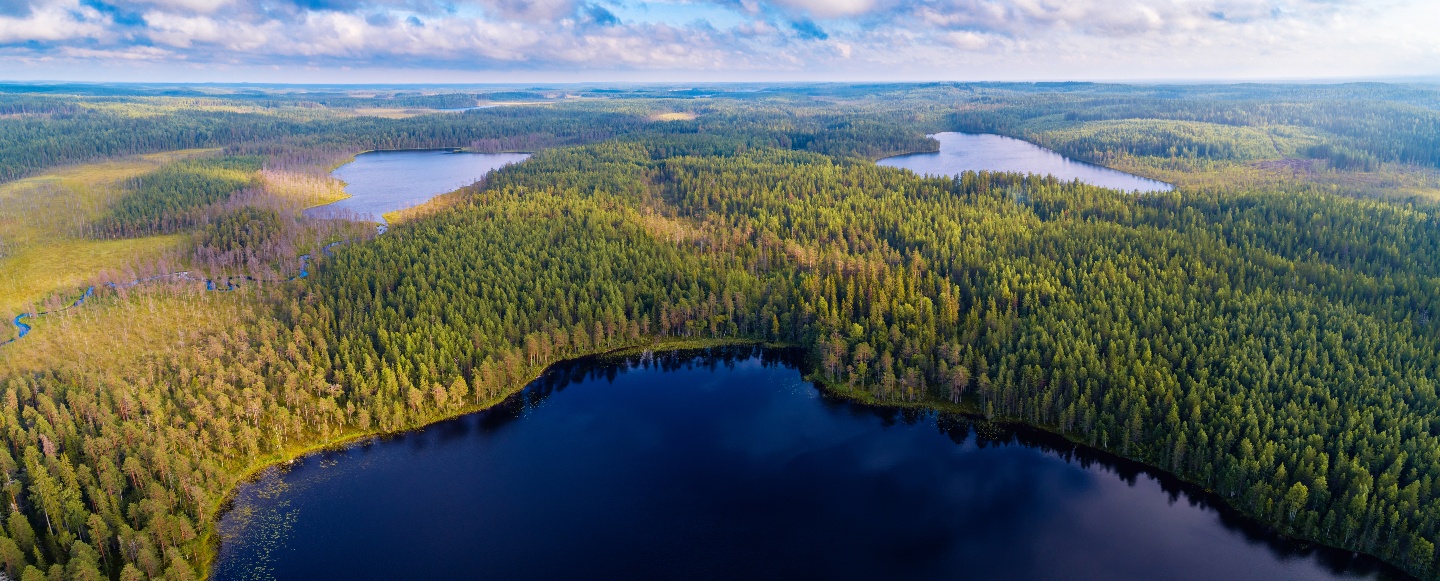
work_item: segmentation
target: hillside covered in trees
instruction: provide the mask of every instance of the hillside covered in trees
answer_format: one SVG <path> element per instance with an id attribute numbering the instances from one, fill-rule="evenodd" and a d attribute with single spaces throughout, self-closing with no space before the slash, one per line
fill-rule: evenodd
<path id="1" fill-rule="evenodd" d="M 104 365 L 0 346 L 0 466 L 6 491 L 0 565 L 11 578 L 180 579 L 203 576 L 214 549 L 214 525 L 228 491 L 253 470 L 346 438 L 413 427 L 493 404 L 554 362 L 622 347 L 714 339 L 785 343 L 809 352 L 813 379 L 838 393 L 878 404 L 930 406 L 1034 425 L 1163 469 L 1215 492 L 1240 511 L 1289 535 L 1375 555 L 1420 577 L 1435 578 L 1440 526 L 1440 217 L 1430 194 L 1440 96 L 1433 90 L 1394 86 L 1149 87 L 944 84 L 913 86 L 800 86 L 726 96 L 583 91 L 570 103 L 536 91 L 541 104 L 391 118 L 367 116 L 370 98 L 333 95 L 306 101 L 292 94 L 164 97 L 131 90 L 100 94 L 2 93 L 17 117 L 0 120 L 0 150 L 51 152 L 6 158 L 8 178 L 107 155 L 201 146 L 224 148 L 213 156 L 175 161 L 124 185 L 85 235 L 106 238 L 181 232 L 193 246 L 187 265 L 286 267 L 284 254 L 347 237 L 301 281 L 258 285 L 219 297 L 182 285 L 100 294 L 95 326 L 141 305 L 171 309 L 207 323 L 168 329 L 164 339 Z M 526 149 L 538 154 L 463 191 L 452 206 L 420 214 L 369 240 L 301 221 L 295 208 L 246 191 L 281 192 L 279 172 L 293 184 L 364 148 L 442 146 L 488 151 Z M 931 179 L 873 164 L 877 156 L 933 148 L 925 134 L 946 130 L 993 131 L 1030 139 L 1081 158 L 1191 174 L 1226 168 L 1176 192 L 1137 196 L 1042 176 L 978 173 Z M 1314 173 L 1269 181 L 1245 178 L 1282 160 L 1313 160 Z M 477 92 L 444 99 L 401 95 L 407 108 L 486 99 Z M 138 126 L 124 144 L 94 136 L 121 118 Z M 188 98 L 231 108 L 219 113 L 178 102 Z M 197 120 L 223 127 L 197 142 Z M 144 106 L 153 116 L 121 115 L 114 110 Z M 1346 180 L 1367 180 L 1369 190 L 1345 190 Z"/>

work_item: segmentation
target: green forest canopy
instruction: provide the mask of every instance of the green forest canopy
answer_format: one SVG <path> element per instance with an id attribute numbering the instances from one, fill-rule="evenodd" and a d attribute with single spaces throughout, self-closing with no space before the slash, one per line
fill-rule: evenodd
<path id="1" fill-rule="evenodd" d="M 1291 535 L 1373 554 L 1425 578 L 1435 578 L 1435 542 L 1440 536 L 1440 413 L 1435 384 L 1440 375 L 1440 231 L 1433 203 L 1360 200 L 1301 183 L 1272 190 L 1224 188 L 1136 196 L 1048 178 L 984 173 L 930 179 L 872 164 L 875 156 L 934 147 L 923 134 L 946 129 L 990 130 L 1025 137 L 1083 156 L 1207 157 L 1241 161 L 1340 151 L 1364 160 L 1334 171 L 1365 171 L 1367 162 L 1435 166 L 1435 92 L 1395 86 L 1197 88 L 941 84 L 921 86 L 780 87 L 770 94 L 664 100 L 641 89 L 586 101 L 390 119 L 349 116 L 340 97 L 307 117 L 283 95 L 268 95 L 259 113 L 198 113 L 182 107 L 149 117 L 125 117 L 86 103 L 163 99 L 146 95 L 0 96 L 26 102 L 21 131 L 0 119 L 0 149 L 51 139 L 66 146 L 11 161 L 11 176 L 92 157 L 199 145 L 228 147 L 232 156 L 182 162 L 162 169 L 113 206 L 114 230 L 202 226 L 179 218 L 224 201 L 263 162 L 316 150 L 437 145 L 542 150 L 528 162 L 500 170 L 453 208 L 400 226 L 373 241 L 337 247 L 306 282 L 256 291 L 246 318 L 227 328 L 194 330 L 181 349 L 161 349 L 126 366 L 96 370 L 55 361 L 47 372 L 13 375 L 0 382 L 0 468 L 8 484 L 0 560 L 11 577 L 54 571 L 64 578 L 188 578 L 204 573 L 220 500 L 248 470 L 345 436 L 417 426 L 495 401 L 554 361 L 618 347 L 679 339 L 747 339 L 799 345 L 811 352 L 815 379 L 848 396 L 880 403 L 958 406 L 986 416 L 1030 423 L 1167 470 L 1216 492 L 1242 511 Z M 258 246 L 284 228 L 277 216 L 254 209 L 222 214 L 198 232 L 206 247 Z M 649 121 L 661 109 L 694 111 L 695 120 Z M 101 137 L 118 122 L 130 141 Z M 199 140 L 195 122 L 217 128 Z"/>

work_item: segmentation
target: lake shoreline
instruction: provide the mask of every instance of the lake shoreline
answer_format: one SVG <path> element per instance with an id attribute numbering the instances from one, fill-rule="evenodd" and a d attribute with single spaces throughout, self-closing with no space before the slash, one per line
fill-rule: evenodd
<path id="1" fill-rule="evenodd" d="M 416 432 L 446 421 L 489 410 L 521 392 L 558 366 L 614 358 L 624 358 L 649 351 L 672 353 L 744 346 L 781 349 L 799 349 L 792 345 L 745 339 L 718 339 L 714 340 L 675 340 L 633 344 L 557 360 L 543 365 L 530 379 L 471 406 L 464 407 L 453 413 L 426 419 L 421 423 L 390 430 L 372 430 L 349 433 L 329 440 L 296 447 L 262 458 L 255 464 L 243 470 L 237 480 L 213 506 L 210 514 L 214 517 L 206 522 L 200 539 L 207 552 L 201 562 L 208 578 L 212 577 L 219 554 L 220 537 L 217 528 L 223 516 L 233 508 L 233 503 L 240 487 L 257 480 L 265 471 L 317 454 L 345 449 L 364 441 L 394 437 Z"/>
<path id="2" fill-rule="evenodd" d="M 523 162 L 534 154 L 528 153 L 483 153 L 470 151 L 462 147 L 375 149 L 358 152 L 332 162 L 328 177 L 343 184 L 344 198 L 305 208 L 301 216 L 312 219 L 343 219 L 387 225 L 387 215 L 426 205 L 437 197 L 467 188 L 482 181 L 491 173 L 506 166 Z"/>
<path id="3" fill-rule="evenodd" d="M 492 410 L 529 388 L 556 368 L 578 364 L 603 364 L 653 352 L 673 355 L 700 354 L 709 350 L 747 347 L 796 353 L 802 380 L 815 388 L 823 397 L 873 410 L 956 416 L 976 427 L 991 425 L 1010 432 L 1012 440 L 1038 446 L 1063 457 L 1066 462 L 1099 462 L 1115 471 L 1120 478 L 1132 481 L 1137 474 L 1148 475 L 1173 495 L 1175 491 L 1217 513 L 1224 523 L 1235 528 L 1248 540 L 1306 555 L 1318 552 L 1317 559 L 1335 566 L 1351 565 L 1395 579 L 1415 579 L 1412 574 L 1376 556 L 1288 534 L 1230 504 L 1222 495 L 1157 466 L 1096 447 L 1051 427 L 1002 416 L 987 419 L 973 400 L 967 397 L 958 404 L 943 401 L 881 402 L 860 391 L 830 384 L 818 376 L 807 349 L 791 344 L 738 338 L 694 340 L 662 340 L 639 343 L 557 360 L 543 365 L 530 379 L 471 406 L 398 429 L 357 432 L 324 442 L 294 448 L 248 468 L 217 504 L 202 536 L 208 554 L 203 562 L 207 577 L 213 576 L 220 552 L 219 523 L 231 509 L 241 487 L 259 480 L 268 470 L 324 453 L 343 450 L 362 443 L 397 437 L 426 430 L 441 423 Z"/>
<path id="4" fill-rule="evenodd" d="M 1177 185 L 1070 157 L 1027 140 L 997 133 L 974 133 L 955 131 L 942 131 L 925 136 L 938 144 L 936 151 L 919 151 L 884 157 L 873 162 L 880 166 L 908 170 L 918 175 L 937 178 L 950 178 L 968 172 L 1011 173 L 1052 177 L 1061 182 L 1077 181 L 1099 187 L 1130 193 L 1161 193 L 1177 191 Z"/>
<path id="5" fill-rule="evenodd" d="M 900 402 L 877 402 L 865 392 L 836 387 L 813 374 L 806 374 L 804 379 L 828 396 L 863 406 L 883 409 L 920 411 L 924 413 L 955 414 L 970 420 L 996 425 L 1018 433 L 1027 432 L 1050 442 L 1063 442 L 1073 450 L 1101 460 L 1116 468 L 1127 467 L 1150 476 L 1163 484 L 1174 484 L 1191 498 L 1220 513 L 1222 517 L 1230 517 L 1251 530 L 1303 551 L 1317 550 L 1350 553 L 1362 567 L 1370 568 L 1397 579 L 1417 579 L 1414 575 L 1374 555 L 1288 534 L 1232 505 L 1223 495 L 1153 464 L 1121 455 L 1090 444 L 1050 426 L 1030 423 L 1020 419 L 1006 416 L 985 417 L 983 412 L 967 395 L 960 404 L 932 401 Z"/>

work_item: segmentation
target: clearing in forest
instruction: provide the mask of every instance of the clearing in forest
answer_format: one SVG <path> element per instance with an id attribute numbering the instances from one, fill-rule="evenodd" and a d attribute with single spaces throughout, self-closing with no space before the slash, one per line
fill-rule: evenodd
<path id="1" fill-rule="evenodd" d="M 119 196 L 126 182 L 158 168 L 168 162 L 209 153 L 216 150 L 179 150 L 61 168 L 36 176 L 0 185 L 0 281 L 0 313 L 6 320 L 50 295 L 75 289 L 104 270 L 156 259 L 182 246 L 188 236 L 179 234 L 120 239 L 100 239 L 90 236 L 92 226 Z M 0 339 L 11 337 L 14 329 L 5 329 L 0 335 Z"/>

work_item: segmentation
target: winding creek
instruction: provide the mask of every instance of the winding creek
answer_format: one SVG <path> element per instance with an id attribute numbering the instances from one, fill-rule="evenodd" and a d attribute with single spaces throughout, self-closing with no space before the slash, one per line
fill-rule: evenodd
<path id="1" fill-rule="evenodd" d="M 1008 428 L 955 416 L 863 406 L 829 397 L 803 379 L 793 352 L 734 348 L 560 364 L 498 407 L 401 434 L 306 457 L 241 486 L 223 521 L 214 579 L 582 578 L 1229 579 L 1385 579 L 1387 569 L 1350 553 L 1289 542 L 1216 505 L 1209 495 L 1138 465 L 1033 430 Z"/>
<path id="2" fill-rule="evenodd" d="M 891 157 L 878 161 L 878 165 L 909 169 L 920 175 L 951 176 L 967 171 L 996 171 L 1051 175 L 1066 181 L 1077 179 L 1085 183 L 1124 191 L 1157 192 L 1174 190 L 1170 184 L 1071 159 L 1060 154 L 1025 141 L 999 135 L 941 132 L 930 136 L 941 144 L 938 152 L 918 153 Z"/>

